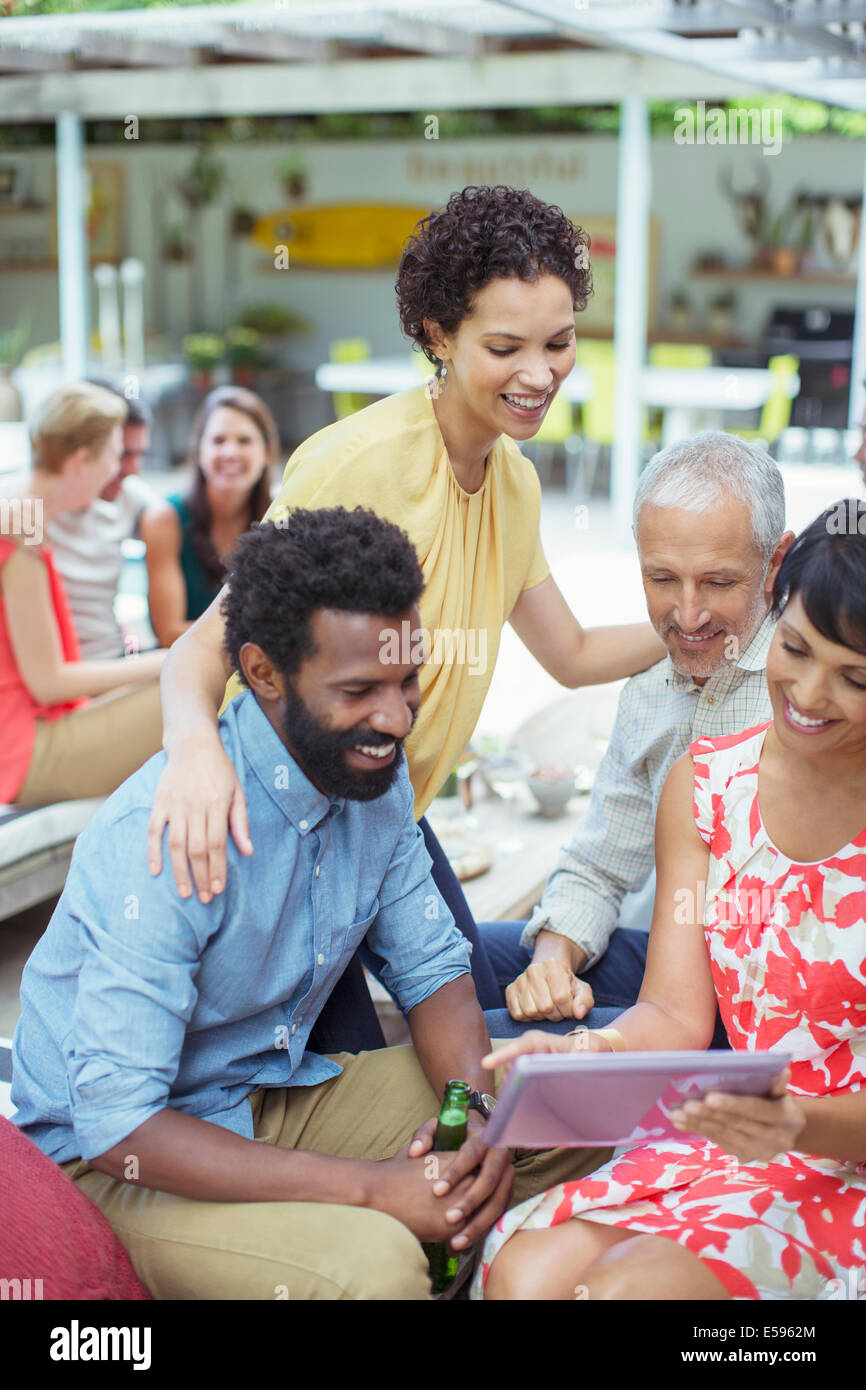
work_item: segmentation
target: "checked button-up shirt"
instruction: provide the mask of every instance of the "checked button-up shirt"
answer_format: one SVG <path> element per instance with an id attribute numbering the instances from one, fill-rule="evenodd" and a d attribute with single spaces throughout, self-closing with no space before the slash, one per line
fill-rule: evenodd
<path id="1" fill-rule="evenodd" d="M 598 770 L 587 813 L 570 844 L 561 851 L 543 895 L 521 937 L 521 944 L 531 950 L 540 929 L 566 936 L 586 952 L 588 969 L 603 955 L 619 919 L 624 897 L 645 889 L 654 872 L 654 825 L 660 794 L 671 766 L 698 737 L 729 735 L 760 724 L 773 715 L 765 680 L 766 657 L 775 623 L 769 614 L 738 659 L 726 663 L 701 686 L 676 671 L 669 657 L 629 680 L 622 690 L 609 746 Z"/>

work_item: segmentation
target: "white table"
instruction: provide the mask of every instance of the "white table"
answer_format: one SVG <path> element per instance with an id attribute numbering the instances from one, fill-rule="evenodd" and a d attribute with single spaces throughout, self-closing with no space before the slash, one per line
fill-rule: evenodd
<path id="1" fill-rule="evenodd" d="M 758 409 L 765 403 L 773 388 L 775 376 L 769 369 L 712 367 L 676 368 L 645 366 L 641 374 L 641 394 L 645 405 L 664 409 L 663 446 L 706 428 L 719 428 L 725 412 Z M 405 354 L 348 363 L 323 363 L 316 369 L 315 380 L 321 390 L 384 396 L 416 386 L 424 379 L 421 369 Z M 580 403 L 590 398 L 592 390 L 591 374 L 584 368 L 577 366 L 562 384 L 560 391 L 571 403 Z M 787 393 L 792 399 L 799 391 L 799 377 L 792 373 L 786 384 Z"/>
<path id="2" fill-rule="evenodd" d="M 663 408 L 662 442 L 664 446 L 695 433 L 698 429 L 721 428 L 724 411 L 746 411 L 761 408 L 771 394 L 776 378 L 769 369 L 712 367 L 686 368 L 644 367 L 641 379 L 643 400 L 648 406 Z M 793 399 L 799 391 L 800 382 L 797 374 L 791 374 L 786 381 L 786 394 Z"/>

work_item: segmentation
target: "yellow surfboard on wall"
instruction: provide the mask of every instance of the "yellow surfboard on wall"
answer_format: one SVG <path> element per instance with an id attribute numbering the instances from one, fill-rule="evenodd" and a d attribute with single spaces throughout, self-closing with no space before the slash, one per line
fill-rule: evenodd
<path id="1" fill-rule="evenodd" d="M 429 207 L 415 207 L 393 204 L 339 204 L 314 207 L 298 207 L 260 218 L 252 229 L 251 237 L 273 254 L 281 246 L 288 247 L 290 264 L 321 268 L 369 269 L 396 265 L 405 243 L 420 219 L 429 213 Z"/>

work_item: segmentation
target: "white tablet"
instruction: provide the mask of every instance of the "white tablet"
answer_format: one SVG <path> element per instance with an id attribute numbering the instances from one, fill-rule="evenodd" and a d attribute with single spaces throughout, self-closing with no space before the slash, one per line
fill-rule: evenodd
<path id="1" fill-rule="evenodd" d="M 670 1123 L 670 1113 L 689 1099 L 714 1091 L 765 1096 L 791 1058 L 778 1052 L 708 1051 L 557 1054 L 528 1054 L 517 1057 L 485 1129 L 485 1141 L 492 1146 L 527 1148 L 578 1147 L 609 1147 L 685 1135 Z"/>

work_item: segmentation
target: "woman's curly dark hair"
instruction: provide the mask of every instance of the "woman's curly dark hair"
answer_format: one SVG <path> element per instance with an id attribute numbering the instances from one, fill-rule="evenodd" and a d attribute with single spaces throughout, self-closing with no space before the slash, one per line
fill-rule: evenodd
<path id="1" fill-rule="evenodd" d="M 254 524 L 240 540 L 229 562 L 228 592 L 220 608 L 225 619 L 224 646 L 236 671 L 241 673 L 240 650 L 247 641 L 259 645 L 282 675 L 293 676 L 304 658 L 316 652 L 310 621 L 315 610 L 328 609 L 398 617 L 418 602 L 424 586 L 422 571 L 410 539 L 401 529 L 367 509 L 335 507 L 314 510 L 296 509 L 284 519 Z"/>
<path id="2" fill-rule="evenodd" d="M 500 186 L 469 186 L 451 195 L 444 209 L 433 212 L 420 221 L 404 249 L 395 286 L 403 332 L 418 344 L 431 362 L 440 363 L 428 342 L 423 323 L 425 317 L 441 325 L 446 333 L 454 333 L 471 310 L 473 295 L 495 278 L 517 278 L 531 283 L 546 273 L 557 275 L 570 287 L 575 309 L 582 311 L 593 288 L 588 253 L 591 238 L 571 221 L 558 206 L 546 204 L 527 190 Z"/>

